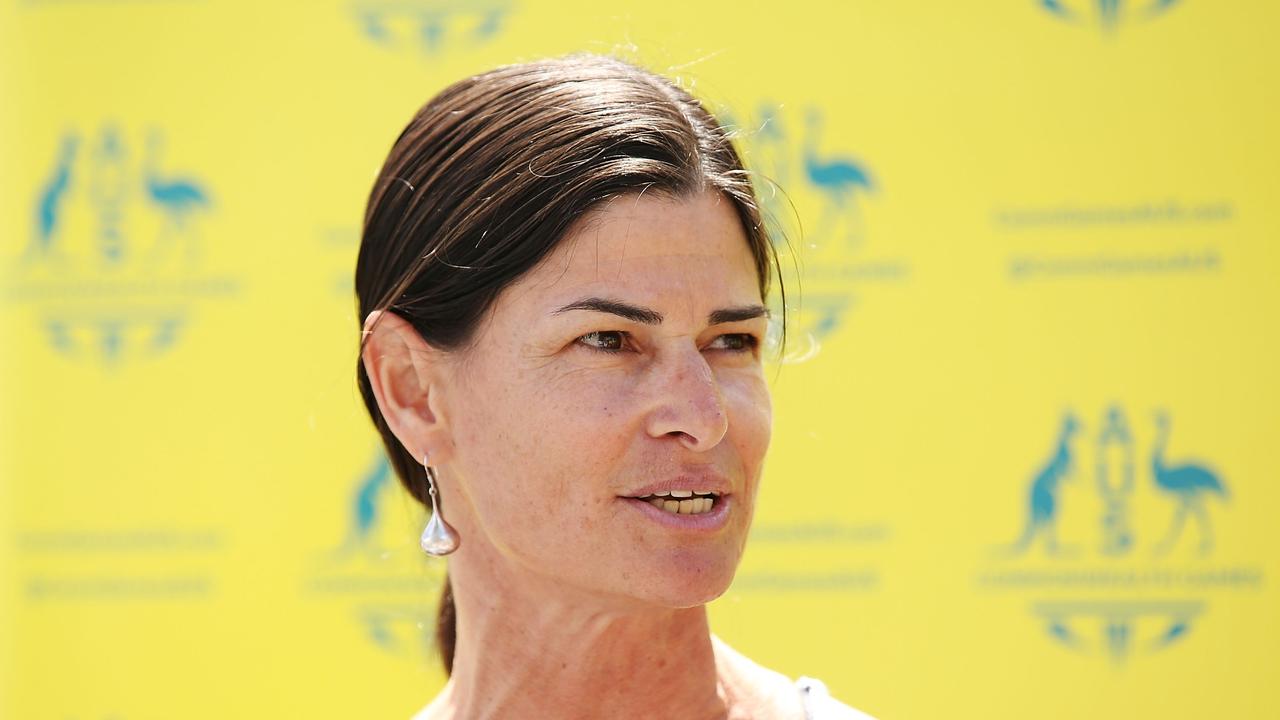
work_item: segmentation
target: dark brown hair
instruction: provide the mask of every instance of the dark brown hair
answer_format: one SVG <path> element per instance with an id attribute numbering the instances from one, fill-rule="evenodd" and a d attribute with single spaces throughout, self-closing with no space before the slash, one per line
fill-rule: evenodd
<path id="1" fill-rule="evenodd" d="M 409 322 L 429 345 L 445 351 L 465 349 L 479 321 L 502 290 L 545 258 L 575 221 L 607 199 L 638 191 L 688 198 L 711 187 L 732 201 L 754 255 L 762 300 L 768 298 L 771 278 L 778 271 L 785 339 L 785 297 L 778 258 L 762 219 L 750 178 L 727 131 L 694 97 L 667 79 L 620 59 L 590 53 L 499 67 L 452 84 L 426 103 L 397 138 L 376 180 L 368 202 L 355 276 L 359 323 L 375 310 L 392 310 Z M 382 416 L 364 366 L 358 358 L 357 375 L 365 405 L 385 445 L 392 467 L 409 494 L 429 508 L 426 469 L 397 440 Z M 446 672 L 451 672 L 456 636 L 451 588 L 446 575 L 436 630 Z"/>

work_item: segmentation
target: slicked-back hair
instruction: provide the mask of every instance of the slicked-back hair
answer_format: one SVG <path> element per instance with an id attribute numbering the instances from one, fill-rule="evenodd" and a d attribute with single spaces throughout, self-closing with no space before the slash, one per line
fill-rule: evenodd
<path id="1" fill-rule="evenodd" d="M 433 96 L 415 115 L 393 144 L 368 199 L 355 273 L 359 323 L 375 310 L 393 311 L 411 324 L 429 346 L 445 351 L 463 350 L 474 337 L 479 322 L 501 291 L 539 263 L 558 245 L 574 222 L 610 199 L 639 191 L 686 199 L 712 188 L 731 201 L 753 254 L 762 300 L 768 298 L 772 277 L 778 276 L 785 339 L 785 297 L 778 258 L 762 219 L 752 183 L 728 132 L 700 102 L 667 78 L 615 57 L 575 53 L 564 57 L 503 66 L 460 80 Z M 429 508 L 427 470 L 393 435 L 381 413 L 364 365 L 357 357 L 357 377 L 363 400 L 400 482 L 418 502 Z M 435 634 L 446 672 L 451 672 L 456 639 L 451 585 L 445 576 Z"/>

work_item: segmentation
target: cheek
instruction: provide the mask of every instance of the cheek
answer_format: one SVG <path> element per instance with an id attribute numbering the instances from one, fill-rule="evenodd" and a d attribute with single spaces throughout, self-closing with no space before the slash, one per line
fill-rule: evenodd
<path id="1" fill-rule="evenodd" d="M 476 399 L 459 421 L 459 459 L 470 486 L 467 491 L 483 525 L 497 537 L 507 535 L 510 542 L 533 533 L 545 533 L 548 515 L 561 518 L 564 531 L 589 530 L 609 495 L 612 464 L 627 454 L 621 445 L 625 435 L 617 426 L 623 415 L 620 394 L 626 389 L 615 387 L 606 379 L 578 373 L 555 378 L 510 376 L 499 392 L 476 392 Z"/>
<path id="2" fill-rule="evenodd" d="M 725 386 L 724 394 L 729 414 L 729 432 L 748 472 L 752 474 L 759 469 L 771 439 L 772 423 L 771 397 L 763 378 L 750 377 L 740 379 Z"/>

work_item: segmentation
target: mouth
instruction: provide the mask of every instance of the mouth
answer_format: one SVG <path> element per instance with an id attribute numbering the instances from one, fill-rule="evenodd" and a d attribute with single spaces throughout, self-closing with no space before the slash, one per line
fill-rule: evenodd
<path id="1" fill-rule="evenodd" d="M 734 503 L 731 494 L 714 492 L 674 491 L 664 491 L 642 496 L 624 497 L 618 498 L 637 511 L 645 519 L 669 530 L 685 533 L 718 533 L 728 526 Z"/>
<path id="2" fill-rule="evenodd" d="M 680 515 L 698 515 L 710 513 L 722 499 L 721 494 L 710 490 L 690 491 L 673 490 L 657 492 L 649 495 L 636 497 L 631 499 L 647 503 L 658 509 L 671 514 Z"/>

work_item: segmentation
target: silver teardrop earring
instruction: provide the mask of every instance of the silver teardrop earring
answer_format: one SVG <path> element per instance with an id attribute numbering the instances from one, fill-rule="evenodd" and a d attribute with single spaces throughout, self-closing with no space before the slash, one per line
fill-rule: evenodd
<path id="1" fill-rule="evenodd" d="M 429 493 L 431 504 L 431 517 L 425 528 L 420 540 L 420 545 L 425 552 L 433 556 L 440 557 L 454 552 L 460 544 L 457 533 L 443 518 L 440 512 L 433 476 L 428 464 L 429 457 L 424 454 L 423 463 L 427 476 Z"/>

